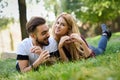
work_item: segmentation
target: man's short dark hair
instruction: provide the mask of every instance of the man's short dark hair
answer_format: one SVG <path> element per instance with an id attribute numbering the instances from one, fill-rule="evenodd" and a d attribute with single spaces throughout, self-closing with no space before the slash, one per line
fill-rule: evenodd
<path id="1" fill-rule="evenodd" d="M 40 17 L 32 17 L 28 23 L 26 25 L 26 29 L 28 34 L 31 33 L 33 33 L 35 30 L 37 26 L 42 25 L 46 23 L 46 20 L 44 18 Z"/>

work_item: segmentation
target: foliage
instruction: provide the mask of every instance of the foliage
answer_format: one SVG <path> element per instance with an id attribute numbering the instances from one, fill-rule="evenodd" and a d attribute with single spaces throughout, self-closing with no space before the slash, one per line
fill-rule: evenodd
<path id="1" fill-rule="evenodd" d="M 58 15 L 61 11 L 61 7 L 62 7 L 60 3 L 60 1 L 54 0 L 48 0 L 43 2 L 45 2 L 45 5 L 44 5 L 47 11 L 48 9 L 48 12 L 51 11 L 53 11 L 57 17 L 57 13 Z M 61 1 L 62 1 L 63 0 L 61 0 Z M 51 5 L 50 6 L 50 4 L 51 4 Z M 59 10 L 58 11 L 58 9 L 59 9 Z"/>
<path id="2" fill-rule="evenodd" d="M 60 63 L 60 62 L 55 64 L 51 66 L 41 66 L 39 69 L 39 71 L 33 72 L 33 71 L 23 74 L 17 73 L 14 68 L 15 66 L 15 60 L 11 59 L 5 60 L 0 60 L 0 80 L 33 80 L 90 80 L 119 80 L 120 78 L 120 63 L 119 65 L 120 59 L 120 45 L 119 47 L 120 41 L 120 32 L 118 33 L 114 33 L 110 40 L 109 40 L 107 49 L 106 50 L 105 54 L 98 56 L 95 58 L 90 58 L 86 60 L 82 59 L 84 60 L 79 61 L 64 63 Z M 100 36 L 98 36 L 96 37 L 87 39 L 88 42 L 94 45 L 97 45 L 98 39 L 99 41 Z"/>
<path id="3" fill-rule="evenodd" d="M 117 0 L 93 0 L 95 1 L 91 0 L 80 0 L 84 3 L 84 7 L 89 8 L 86 10 L 87 11 L 82 13 L 87 15 L 85 16 L 87 17 L 83 16 L 86 20 L 94 22 L 99 22 L 103 21 L 104 22 L 108 20 L 112 20 L 119 16 L 120 14 L 120 4 L 119 6 L 120 2 Z"/>
<path id="4" fill-rule="evenodd" d="M 13 18 L 9 18 L 3 17 L 4 18 L 0 18 L 0 30 L 5 29 L 10 22 L 14 22 L 14 19 Z"/>
<path id="5" fill-rule="evenodd" d="M 3 9 L 8 6 L 8 4 L 6 0 L 2 1 L 4 0 L 0 0 L 0 19 L 2 17 L 1 14 L 3 13 Z"/>
<path id="6" fill-rule="evenodd" d="M 2 15 L 3 11 L 4 8 L 8 6 L 8 2 L 5 0 L 0 0 L 0 30 L 5 29 L 9 23 L 14 21 L 14 19 L 13 18 L 9 18 L 5 17 Z"/>
<path id="7" fill-rule="evenodd" d="M 120 1 L 116 0 L 61 0 L 59 3 L 58 0 L 48 0 L 50 1 L 45 1 L 46 5 L 45 3 L 45 6 L 47 10 L 48 8 L 52 10 L 54 10 L 52 11 L 56 13 L 57 11 L 59 15 L 60 10 L 61 12 L 65 11 L 64 12 L 74 13 L 78 19 L 82 21 L 83 22 L 88 22 L 88 21 L 93 23 L 104 22 L 109 20 L 113 20 L 117 17 L 120 16 Z M 55 8 L 52 8 L 53 6 Z M 50 7 L 51 5 L 52 7 Z M 55 9 L 56 8 L 58 9 Z"/>

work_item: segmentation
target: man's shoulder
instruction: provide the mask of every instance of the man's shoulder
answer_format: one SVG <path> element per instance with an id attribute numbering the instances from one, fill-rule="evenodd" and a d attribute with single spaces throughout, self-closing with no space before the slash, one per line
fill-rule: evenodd
<path id="1" fill-rule="evenodd" d="M 31 41 L 31 39 L 29 38 L 25 38 L 25 39 L 20 42 L 23 43 L 30 43 Z"/>
<path id="2" fill-rule="evenodd" d="M 23 56 L 23 54 L 27 55 L 29 52 L 31 46 L 31 42 L 30 38 L 26 38 L 20 42 L 17 47 L 16 53 L 18 54 L 22 54 Z M 27 53 L 26 54 L 26 52 L 27 52 Z"/>
<path id="3" fill-rule="evenodd" d="M 52 37 L 50 37 L 49 40 L 49 45 L 47 46 L 57 45 L 57 41 Z"/>
<path id="4" fill-rule="evenodd" d="M 29 46 L 31 43 L 31 39 L 30 38 L 26 38 L 20 42 L 19 45 L 22 45 L 27 46 L 25 45 Z"/>

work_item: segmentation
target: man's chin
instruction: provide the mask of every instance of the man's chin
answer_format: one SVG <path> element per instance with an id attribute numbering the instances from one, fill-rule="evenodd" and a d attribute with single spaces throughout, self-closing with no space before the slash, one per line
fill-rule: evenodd
<path id="1" fill-rule="evenodd" d="M 43 44 L 46 46 L 50 45 L 49 44 L 48 42 L 47 44 Z"/>
<path id="2" fill-rule="evenodd" d="M 49 44 L 49 42 L 47 42 L 43 45 L 48 46 Z"/>

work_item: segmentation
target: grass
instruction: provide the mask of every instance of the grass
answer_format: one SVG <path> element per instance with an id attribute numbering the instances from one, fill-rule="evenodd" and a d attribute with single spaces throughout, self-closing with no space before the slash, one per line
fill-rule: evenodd
<path id="1" fill-rule="evenodd" d="M 16 64 L 14 59 L 9 59 L 5 60 L 0 60 L 0 80 L 6 80 L 7 79 L 16 72 L 15 68 L 15 64 Z"/>
<path id="2" fill-rule="evenodd" d="M 40 66 L 39 71 L 33 72 L 33 71 L 23 74 L 17 73 L 17 71 L 15 69 L 15 61 L 14 59 L 0 60 L 0 80 L 34 80 L 120 80 L 120 45 L 120 32 L 116 33 L 114 33 L 112 37 L 108 43 L 108 45 L 106 51 L 103 55 L 98 56 L 95 58 L 90 58 L 86 60 L 82 59 L 84 60 L 78 61 L 65 63 L 61 63 L 59 62 L 51 66 Z M 88 37 L 87 42 L 95 46 L 97 46 L 97 43 L 100 38 L 100 36 L 98 36 L 93 38 L 89 38 Z"/>

